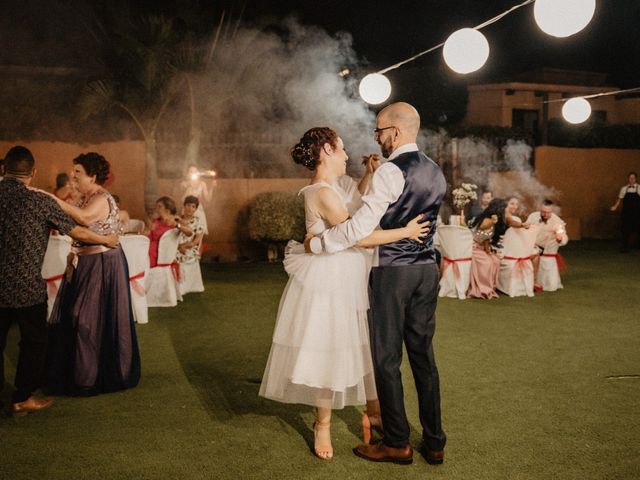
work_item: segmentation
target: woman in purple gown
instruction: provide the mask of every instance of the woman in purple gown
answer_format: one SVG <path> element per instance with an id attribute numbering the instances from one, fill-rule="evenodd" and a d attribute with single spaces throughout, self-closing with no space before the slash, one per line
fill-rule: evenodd
<path id="1" fill-rule="evenodd" d="M 132 312 L 126 259 L 121 248 L 109 249 L 74 242 L 71 258 L 50 318 L 50 337 L 47 385 L 52 392 L 73 395 L 90 395 L 126 389 L 136 386 L 140 377 L 140 358 Z M 104 235 L 118 232 L 119 222 L 119 212 L 113 197 L 102 186 L 109 176 L 110 164 L 98 153 L 86 153 L 74 159 L 73 178 L 82 197 L 78 206 L 58 202 L 63 209 L 78 223 L 86 226 L 93 231 Z"/>

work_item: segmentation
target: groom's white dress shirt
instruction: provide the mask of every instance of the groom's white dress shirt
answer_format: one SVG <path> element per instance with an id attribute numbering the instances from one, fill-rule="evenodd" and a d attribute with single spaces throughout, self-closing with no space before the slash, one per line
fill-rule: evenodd
<path id="1" fill-rule="evenodd" d="M 351 219 L 335 226 L 323 233 L 320 238 L 314 238 L 311 243 L 312 252 L 316 253 L 323 251 L 330 253 L 338 252 L 352 246 L 360 240 L 366 237 L 379 227 L 379 223 L 391 203 L 396 202 L 404 190 L 405 180 L 402 171 L 390 161 L 405 153 L 419 151 L 418 146 L 414 142 L 400 146 L 390 155 L 387 162 L 383 164 L 374 172 L 368 193 L 362 197 L 362 207 L 355 213 Z M 378 248 L 374 251 L 373 266 L 378 266 Z"/>

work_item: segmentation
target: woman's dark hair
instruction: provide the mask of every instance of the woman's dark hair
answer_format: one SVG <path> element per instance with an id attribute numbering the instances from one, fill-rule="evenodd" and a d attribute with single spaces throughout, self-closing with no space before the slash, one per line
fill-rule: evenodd
<path id="1" fill-rule="evenodd" d="M 196 196 L 188 195 L 190 196 L 186 196 L 182 205 L 191 204 L 195 205 L 195 206 L 197 209 L 199 205 L 199 201 L 197 197 Z"/>
<path id="2" fill-rule="evenodd" d="M 73 160 L 74 165 L 82 165 L 88 176 L 96 176 L 96 183 L 99 185 L 103 185 L 108 179 L 110 172 L 110 164 L 104 157 L 97 153 L 93 152 L 80 155 Z"/>
<path id="3" fill-rule="evenodd" d="M 335 131 L 327 127 L 316 127 L 307 131 L 300 140 L 291 150 L 291 156 L 294 162 L 304 166 L 310 170 L 315 170 L 318 164 L 321 149 L 327 142 L 334 148 L 337 146 L 338 136 Z"/>
<path id="4" fill-rule="evenodd" d="M 500 198 L 493 198 L 483 212 L 475 218 L 470 226 L 473 228 L 480 225 L 484 219 L 489 218 L 494 215 L 497 215 L 498 221 L 494 227 L 494 234 L 491 243 L 496 244 L 501 236 L 506 232 L 507 226 L 505 220 L 505 211 L 507 207 L 507 200 Z"/>
<path id="5" fill-rule="evenodd" d="M 56 177 L 56 190 L 60 189 L 67 185 L 69 181 L 69 176 L 65 173 L 59 173 Z"/>
<path id="6" fill-rule="evenodd" d="M 156 202 L 156 203 L 160 203 L 174 216 L 177 212 L 176 204 L 172 198 L 165 196 L 159 198 Z"/>

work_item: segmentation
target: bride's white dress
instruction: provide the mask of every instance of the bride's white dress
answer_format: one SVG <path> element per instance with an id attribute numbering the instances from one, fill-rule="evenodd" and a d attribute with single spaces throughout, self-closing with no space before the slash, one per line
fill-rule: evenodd
<path id="1" fill-rule="evenodd" d="M 267 398 L 286 403 L 298 403 L 337 409 L 349 405 L 361 405 L 376 398 L 367 322 L 368 298 L 367 286 L 372 254 L 363 249 L 351 248 L 339 253 L 314 255 L 305 253 L 302 244 L 290 241 L 285 255 L 284 267 L 290 277 L 281 298 L 272 343 L 259 394 Z M 341 198 L 346 207 L 355 208 L 347 191 L 323 182 L 307 186 L 300 191 L 304 195 L 307 231 L 317 236 L 329 227 L 317 214 L 315 197 L 320 188 L 332 188 Z"/>

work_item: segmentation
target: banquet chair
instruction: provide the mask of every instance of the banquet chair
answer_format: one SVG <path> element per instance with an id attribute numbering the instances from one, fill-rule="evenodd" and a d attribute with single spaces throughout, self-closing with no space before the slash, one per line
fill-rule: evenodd
<path id="1" fill-rule="evenodd" d="M 536 283 L 542 286 L 543 291 L 555 291 L 563 288 L 561 281 L 559 265 L 560 267 L 562 260 L 558 251 L 560 245 L 556 243 L 555 244 L 551 243 L 545 247 L 544 252 L 540 256 L 540 261 L 536 279 Z"/>
<path id="2" fill-rule="evenodd" d="M 123 233 L 132 233 L 139 234 L 144 231 L 145 227 L 144 221 L 137 219 L 130 219 L 124 226 Z"/>
<path id="3" fill-rule="evenodd" d="M 142 235 L 129 235 L 120 237 L 120 242 L 126 258 L 129 272 L 129 282 L 134 319 L 136 323 L 143 324 L 148 323 L 148 312 L 147 297 L 145 289 L 145 279 L 149 273 L 149 237 Z"/>
<path id="4" fill-rule="evenodd" d="M 180 294 L 184 295 L 188 293 L 197 292 L 204 292 L 204 287 L 202 279 L 201 269 L 199 259 L 194 261 L 186 263 L 180 263 L 181 275 L 182 280 L 179 285 Z"/>
<path id="5" fill-rule="evenodd" d="M 171 229 L 163 234 L 159 241 L 158 252 L 158 264 L 154 267 L 150 268 L 146 281 L 147 302 L 149 307 L 167 307 L 176 306 L 178 301 L 182 301 L 182 296 L 179 289 L 180 273 L 180 267 L 176 259 L 179 232 L 175 229 Z"/>
<path id="6" fill-rule="evenodd" d="M 52 311 L 61 282 L 67 266 L 67 258 L 71 250 L 71 244 L 72 240 L 69 236 L 55 235 L 50 235 L 41 271 L 42 275 L 47 284 L 47 300 L 48 306 L 47 319 Z"/>
<path id="7" fill-rule="evenodd" d="M 447 297 L 465 299 L 470 283 L 470 274 L 473 239 L 472 233 L 468 228 L 464 227 L 448 225 L 438 226 L 435 234 L 438 238 L 439 248 L 442 256 L 441 265 L 441 275 L 439 297 Z"/>
<path id="8" fill-rule="evenodd" d="M 504 236 L 503 245 L 503 256 L 501 259 L 497 283 L 497 289 L 511 297 L 524 296 L 534 297 L 533 285 L 534 281 L 533 265 L 531 259 L 535 244 L 537 231 L 537 225 L 532 225 L 529 229 L 519 228 L 508 228 Z"/>

